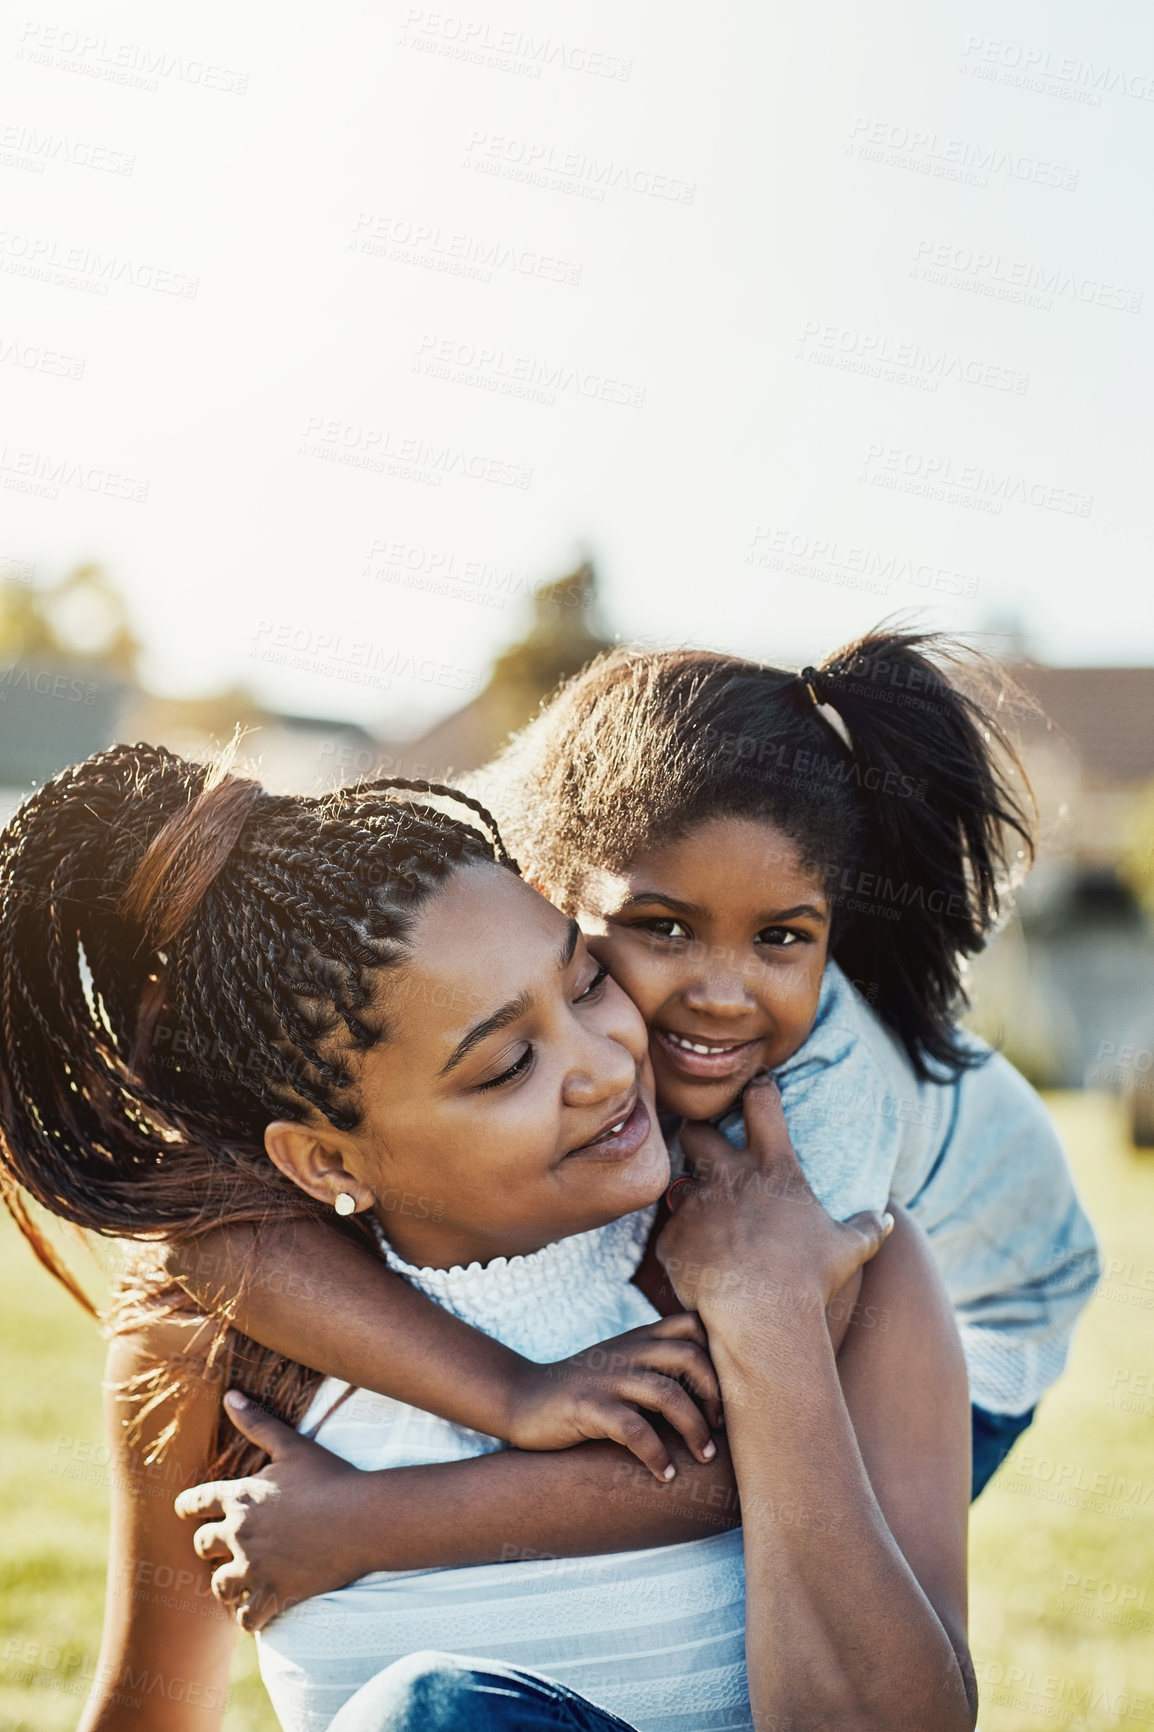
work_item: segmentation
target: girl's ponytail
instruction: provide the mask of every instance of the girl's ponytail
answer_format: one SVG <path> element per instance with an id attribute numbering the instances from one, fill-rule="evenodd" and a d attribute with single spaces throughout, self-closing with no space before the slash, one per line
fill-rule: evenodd
<path id="1" fill-rule="evenodd" d="M 962 993 L 963 960 L 981 950 L 998 918 L 1005 893 L 1033 859 L 1032 803 L 1022 766 L 996 715 L 1007 693 L 1006 677 L 976 656 L 967 656 L 935 636 L 880 630 L 864 636 L 798 677 L 804 697 L 840 735 L 865 822 L 855 862 L 839 867 L 829 889 L 836 916 L 832 951 L 847 974 L 864 988 L 924 1071 L 936 1065 L 950 1072 L 978 1061 L 952 1022 Z"/>

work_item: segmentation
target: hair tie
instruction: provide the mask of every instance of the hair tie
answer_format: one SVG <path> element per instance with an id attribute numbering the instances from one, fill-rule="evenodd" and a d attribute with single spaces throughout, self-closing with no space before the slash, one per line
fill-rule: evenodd
<path id="1" fill-rule="evenodd" d="M 147 945 L 160 950 L 180 931 L 225 865 L 252 808 L 264 792 L 259 782 L 227 773 L 214 781 L 210 779 L 192 801 L 164 825 L 149 845 L 120 901 L 121 916 L 141 926 Z"/>
<path id="2" fill-rule="evenodd" d="M 853 743 L 847 726 L 832 701 L 834 686 L 833 676 L 811 666 L 805 666 L 798 676 L 812 703 L 815 712 L 834 732 L 847 750 L 853 752 Z"/>
<path id="3" fill-rule="evenodd" d="M 799 679 L 804 684 L 815 708 L 827 701 L 827 683 L 826 676 L 812 666 L 807 666 L 800 671 Z"/>

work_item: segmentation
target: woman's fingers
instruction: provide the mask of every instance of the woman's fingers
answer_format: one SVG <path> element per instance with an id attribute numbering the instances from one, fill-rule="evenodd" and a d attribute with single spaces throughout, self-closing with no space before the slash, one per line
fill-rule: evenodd
<path id="1" fill-rule="evenodd" d="M 231 1558 L 233 1553 L 224 1523 L 217 1522 L 204 1524 L 197 1528 L 193 1536 L 193 1548 L 197 1556 L 206 1561 Z"/>
<path id="2" fill-rule="evenodd" d="M 296 1431 L 238 1390 L 230 1389 L 224 1397 L 224 1407 L 234 1427 L 251 1442 L 267 1453 L 273 1461 L 283 1460 L 294 1448 L 308 1447 L 308 1440 L 302 1439 Z"/>
<path id="3" fill-rule="evenodd" d="M 182 1491 L 173 1502 L 178 1517 L 204 1522 L 223 1519 L 225 1511 L 223 1497 L 226 1482 L 209 1482 Z"/>
<path id="4" fill-rule="evenodd" d="M 850 1255 L 853 1260 L 847 1272 L 846 1279 L 856 1270 L 874 1257 L 894 1227 L 894 1217 L 890 1212 L 864 1211 L 849 1218 L 843 1225 L 853 1231 L 855 1239 L 848 1242 Z"/>

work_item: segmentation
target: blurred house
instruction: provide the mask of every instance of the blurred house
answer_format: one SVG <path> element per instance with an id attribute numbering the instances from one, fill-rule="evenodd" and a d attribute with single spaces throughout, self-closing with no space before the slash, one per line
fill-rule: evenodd
<path id="1" fill-rule="evenodd" d="M 140 649 L 118 591 L 99 568 L 85 565 L 52 586 L 38 589 L 11 579 L 0 584 L 0 824 L 30 792 L 64 768 L 121 740 L 160 743 L 194 760 L 209 757 L 242 730 L 242 758 L 256 768 L 271 791 L 321 792 L 340 781 L 377 773 L 385 748 L 366 730 L 351 722 L 271 712 L 241 689 L 191 698 L 169 698 L 145 691 L 135 675 Z"/>
<path id="2" fill-rule="evenodd" d="M 1149 804 L 1154 786 L 1154 667 L 1050 668 L 1026 664 L 1013 667 L 1014 675 L 1040 708 L 1019 727 L 1022 754 L 1038 799 L 1042 823 L 1038 865 L 1020 894 L 1018 917 L 974 970 L 975 1023 L 1037 1082 L 1053 1086 L 1114 1088 L 1128 1097 L 1136 1130 L 1154 1141 L 1154 927 L 1142 900 L 1151 877 L 1149 852 L 1134 849 L 1135 814 Z"/>
<path id="3" fill-rule="evenodd" d="M 273 792 L 319 793 L 347 781 L 390 775 L 446 781 L 485 762 L 509 734 L 530 719 L 545 696 L 607 644 L 596 622 L 596 582 L 592 567 L 585 563 L 568 575 L 537 587 L 528 633 L 497 658 L 486 686 L 475 699 L 416 739 L 388 741 L 349 721 L 270 712 L 242 688 L 188 699 L 159 695 L 141 687 L 135 671 L 140 651 L 118 591 L 96 566 L 83 567 L 48 589 L 0 581 L 0 823 L 28 793 L 63 768 L 119 740 L 148 740 L 198 760 L 212 755 L 241 731 L 241 757 Z"/>

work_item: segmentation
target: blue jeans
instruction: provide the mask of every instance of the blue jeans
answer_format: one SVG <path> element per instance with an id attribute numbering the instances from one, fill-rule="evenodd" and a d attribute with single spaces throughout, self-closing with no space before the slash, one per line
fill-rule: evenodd
<path id="1" fill-rule="evenodd" d="M 972 1425 L 972 1486 L 971 1501 L 975 1500 L 1008 1454 L 1017 1438 L 1026 1430 L 1033 1420 L 1035 1408 L 1021 1415 L 993 1414 L 975 1405 L 971 1409 Z"/>
<path id="2" fill-rule="evenodd" d="M 349 1700 L 330 1723 L 329 1732 L 635 1732 L 628 1724 L 546 1677 L 489 1661 L 428 1650 L 407 1656 L 376 1675 Z"/>

